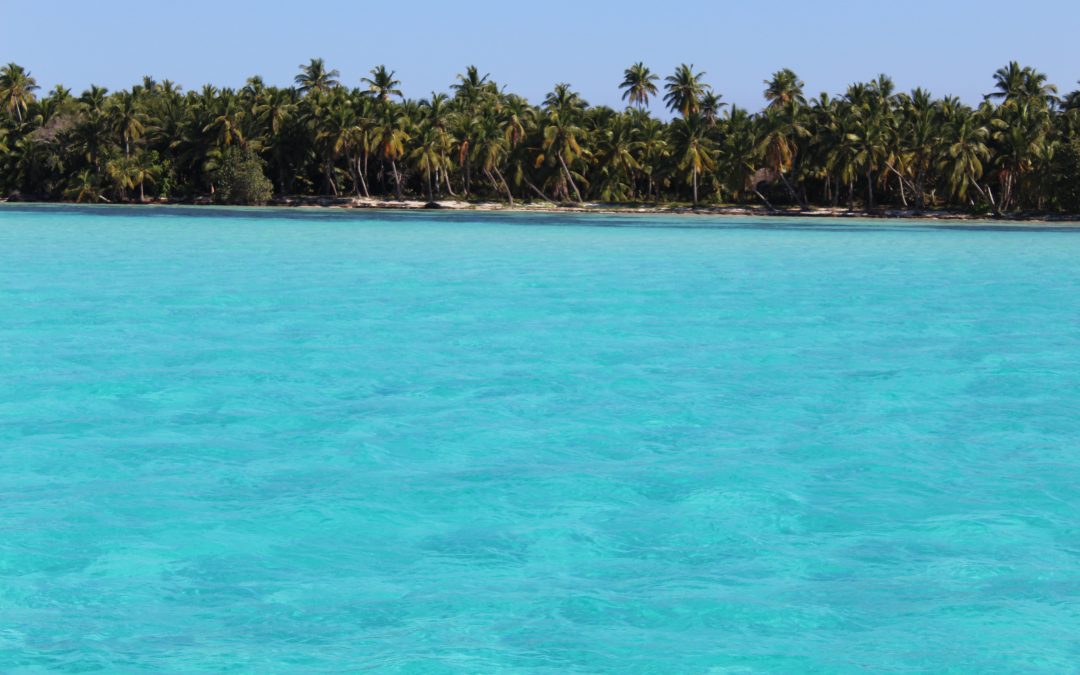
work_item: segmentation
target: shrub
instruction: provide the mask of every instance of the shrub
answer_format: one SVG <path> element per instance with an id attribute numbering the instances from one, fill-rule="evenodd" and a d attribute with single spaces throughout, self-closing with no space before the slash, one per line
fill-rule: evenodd
<path id="1" fill-rule="evenodd" d="M 264 204 L 272 197 L 273 191 L 272 182 L 264 175 L 263 162 L 253 151 L 232 146 L 226 149 L 222 156 L 217 173 L 217 182 L 214 198 L 216 202 L 223 204 L 246 205 L 257 205 Z"/>

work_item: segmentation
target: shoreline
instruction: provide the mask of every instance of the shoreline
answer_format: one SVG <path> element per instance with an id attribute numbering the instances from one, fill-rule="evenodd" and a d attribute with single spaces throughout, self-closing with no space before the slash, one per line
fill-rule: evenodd
<path id="1" fill-rule="evenodd" d="M 884 208 L 871 212 L 852 210 L 842 207 L 780 208 L 771 210 L 759 205 L 707 205 L 695 207 L 680 205 L 643 205 L 590 202 L 578 204 L 554 204 L 542 202 L 516 202 L 512 205 L 504 202 L 485 201 L 477 202 L 447 199 L 430 202 L 414 199 L 384 199 L 357 197 L 321 197 L 299 196 L 276 198 L 263 205 L 250 205 L 245 207 L 282 209 L 321 208 L 368 210 L 482 212 L 622 215 L 711 216 L 779 218 L 889 219 L 936 222 L 975 222 L 992 224 L 1051 223 L 1080 227 L 1080 214 L 1011 214 L 999 216 L 945 210 L 925 209 Z M 100 204 L 92 206 L 190 206 L 225 207 L 246 206 L 215 204 L 208 196 L 194 199 L 160 199 Z M 78 205 L 72 201 L 0 198 L 0 204 L 29 204 Z"/>

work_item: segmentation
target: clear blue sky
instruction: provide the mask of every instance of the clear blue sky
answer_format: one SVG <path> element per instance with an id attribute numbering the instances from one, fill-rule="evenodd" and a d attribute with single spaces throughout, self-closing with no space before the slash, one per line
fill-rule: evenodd
<path id="1" fill-rule="evenodd" d="M 937 95 L 954 94 L 974 103 L 991 88 L 991 72 L 1013 58 L 1046 72 L 1063 92 L 1075 89 L 1080 72 L 1074 33 L 1080 24 L 1080 3 L 1061 0 L 911 0 L 887 3 L 870 0 L 731 2 L 723 0 L 643 1 L 546 0 L 520 3 L 503 0 L 424 1 L 410 3 L 326 0 L 305 2 L 181 0 L 177 2 L 114 0 L 54 3 L 0 0 L 0 62 L 15 61 L 28 68 L 46 90 L 60 81 L 78 92 L 93 82 L 113 89 L 132 85 L 146 75 L 171 79 L 189 90 L 205 83 L 238 87 L 252 74 L 261 74 L 270 84 L 290 84 L 299 64 L 317 55 L 341 71 L 343 83 L 355 86 L 373 65 L 384 63 L 396 70 L 410 98 L 445 89 L 472 62 L 512 90 L 538 101 L 554 82 L 569 81 L 589 102 L 619 105 L 618 83 L 626 66 L 639 59 L 664 76 L 680 62 L 694 63 L 727 101 L 755 109 L 761 106 L 762 81 L 778 68 L 791 67 L 806 81 L 808 94 L 841 92 L 851 82 L 889 73 L 903 90 L 922 84 Z"/>

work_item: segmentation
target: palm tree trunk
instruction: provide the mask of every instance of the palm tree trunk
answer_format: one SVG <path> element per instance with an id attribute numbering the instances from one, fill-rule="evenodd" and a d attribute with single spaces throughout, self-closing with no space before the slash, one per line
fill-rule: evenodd
<path id="1" fill-rule="evenodd" d="M 363 190 L 363 196 L 370 199 L 370 196 L 367 185 L 363 170 L 362 171 L 360 160 L 361 159 L 357 158 L 356 163 L 356 171 L 359 178 L 360 184 Z"/>
<path id="2" fill-rule="evenodd" d="M 692 181 L 693 183 L 693 206 L 696 208 L 698 205 L 698 172 L 695 166 L 692 173 L 693 175 Z"/>
<path id="3" fill-rule="evenodd" d="M 981 196 L 989 203 L 995 216 L 999 218 L 1002 214 L 999 205 L 995 202 L 992 191 L 988 185 L 984 188 L 978 184 L 978 182 L 972 176 L 972 183 Z"/>
<path id="4" fill-rule="evenodd" d="M 901 201 L 904 208 L 908 207 L 905 188 L 905 180 L 902 174 L 895 170 L 892 166 L 887 164 L 887 167 L 891 169 L 896 174 L 900 192 Z"/>
<path id="5" fill-rule="evenodd" d="M 571 173 L 561 153 L 557 153 L 563 170 L 569 183 L 573 189 L 579 203 L 583 203 L 583 200 L 576 184 L 573 180 Z"/>
<path id="6" fill-rule="evenodd" d="M 761 192 L 756 187 L 753 187 L 753 191 L 762 201 L 770 212 L 774 212 L 777 210 L 775 208 Z"/>
<path id="7" fill-rule="evenodd" d="M 808 208 L 808 205 L 799 196 L 792 185 L 783 172 L 778 169 L 777 172 L 785 186 L 792 200 L 797 203 L 803 208 Z"/>
<path id="8" fill-rule="evenodd" d="M 874 204 L 873 185 L 871 170 L 867 170 L 866 175 L 867 181 L 868 195 L 867 210 L 871 212 L 874 208 Z"/>
<path id="9" fill-rule="evenodd" d="M 498 167 L 494 167 L 494 170 L 504 187 L 506 192 L 508 201 L 511 208 L 514 204 L 512 193 L 508 184 Z"/>
<path id="10" fill-rule="evenodd" d="M 277 170 L 278 182 L 278 188 L 281 194 L 287 193 L 287 188 L 285 178 L 285 173 L 283 164 L 280 158 L 280 153 L 275 149 L 275 165 Z"/>
<path id="11" fill-rule="evenodd" d="M 550 203 L 555 204 L 555 202 L 546 195 L 538 188 L 526 177 L 524 181 L 528 187 L 544 200 Z"/>
<path id="12" fill-rule="evenodd" d="M 327 160 L 324 164 L 324 171 L 325 177 L 334 197 L 338 197 L 338 190 L 332 176 L 332 164 L 330 160 Z"/>
<path id="13" fill-rule="evenodd" d="M 346 165 L 348 166 L 351 178 L 353 182 L 353 190 L 356 196 L 360 197 L 360 184 L 358 174 L 357 163 L 353 161 L 351 154 L 346 153 Z"/>
<path id="14" fill-rule="evenodd" d="M 402 200 L 402 192 L 400 175 L 396 167 L 396 162 L 391 158 L 391 165 L 393 173 L 395 179 L 395 183 L 397 198 L 399 201 Z"/>

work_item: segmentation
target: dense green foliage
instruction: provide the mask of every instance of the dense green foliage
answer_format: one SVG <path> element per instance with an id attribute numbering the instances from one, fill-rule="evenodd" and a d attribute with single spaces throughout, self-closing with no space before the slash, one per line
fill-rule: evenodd
<path id="1" fill-rule="evenodd" d="M 246 204 L 261 205 L 269 201 L 273 195 L 273 185 L 265 175 L 263 169 L 264 163 L 252 148 L 241 148 L 235 145 L 225 148 L 215 177 L 216 187 L 214 198 L 216 202 L 224 204 Z"/>
<path id="2" fill-rule="evenodd" d="M 165 196 L 182 199 L 208 195 L 229 202 L 262 202 L 273 192 L 279 195 L 339 195 L 558 201 L 747 203 L 797 205 L 944 207 L 999 213 L 1022 211 L 1080 211 L 1080 91 L 1061 97 L 1040 72 L 1011 63 L 994 74 L 995 90 L 974 109 L 954 98 L 935 99 L 921 89 L 899 94 L 887 77 L 851 85 L 843 95 L 806 99 L 800 79 L 790 70 L 779 71 L 765 85 L 765 108 L 756 114 L 725 104 L 692 66 L 684 65 L 662 81 L 640 62 L 628 68 L 621 86 L 628 109 L 589 106 L 568 84 L 558 84 L 538 106 L 507 92 L 471 66 L 445 94 L 435 93 L 423 100 L 405 99 L 393 72 L 380 65 L 353 90 L 339 83 L 339 74 L 317 59 L 302 67 L 292 88 L 271 87 L 255 76 L 239 91 L 210 87 L 186 93 L 171 83 L 147 79 L 128 90 L 111 93 L 95 85 L 77 97 L 61 86 L 41 97 L 30 73 L 14 63 L 0 69 L 0 194 L 83 201 L 130 201 Z M 662 103 L 675 117 L 669 122 L 650 116 L 648 106 Z"/>

